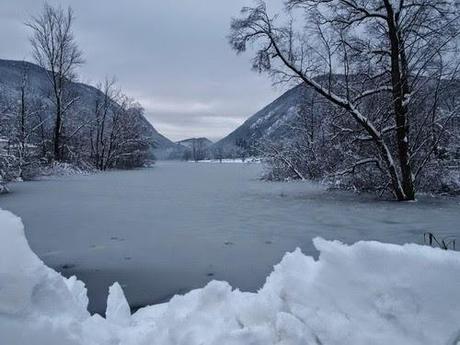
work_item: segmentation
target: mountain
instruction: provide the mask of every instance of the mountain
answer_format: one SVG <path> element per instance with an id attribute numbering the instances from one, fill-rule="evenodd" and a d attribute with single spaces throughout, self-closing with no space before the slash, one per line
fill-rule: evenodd
<path id="1" fill-rule="evenodd" d="M 184 160 L 192 160 L 197 161 L 211 158 L 211 153 L 210 149 L 213 144 L 213 142 L 206 138 L 200 137 L 202 138 L 192 138 L 183 140 L 176 143 L 183 148 L 182 154 L 178 157 L 173 158 L 178 158 Z"/>
<path id="2" fill-rule="evenodd" d="M 183 140 L 177 142 L 175 143 L 186 147 L 189 149 L 192 149 L 194 145 L 206 148 L 209 148 L 213 143 L 212 141 L 206 138 L 202 137 L 200 138 L 191 138 Z"/>
<path id="3" fill-rule="evenodd" d="M 0 59 L 0 105 L 6 106 L 14 100 L 19 98 L 24 72 L 26 72 L 27 78 L 27 96 L 33 101 L 39 102 L 47 109 L 51 108 L 52 104 L 48 97 L 52 91 L 48 79 L 48 74 L 46 70 L 30 62 L 7 60 Z M 101 91 L 94 87 L 83 83 L 74 82 L 70 84 L 69 92 L 78 96 L 78 100 L 72 108 L 71 115 L 73 121 L 82 124 L 90 118 L 94 116 L 95 101 L 103 96 Z M 143 129 L 143 133 L 139 133 L 151 139 L 155 144 L 154 153 L 160 156 L 164 156 L 166 152 L 177 150 L 177 145 L 161 134 L 152 126 L 142 114 L 137 119 Z"/>
<path id="4" fill-rule="evenodd" d="M 224 138 L 213 145 L 212 150 L 222 150 L 227 154 L 242 145 L 249 147 L 262 140 L 267 139 L 275 141 L 282 139 L 289 135 L 290 128 L 286 125 L 297 116 L 301 104 L 310 97 L 314 97 L 314 93 L 303 84 L 294 87 L 285 93 L 273 102 L 252 116 L 239 127 Z"/>

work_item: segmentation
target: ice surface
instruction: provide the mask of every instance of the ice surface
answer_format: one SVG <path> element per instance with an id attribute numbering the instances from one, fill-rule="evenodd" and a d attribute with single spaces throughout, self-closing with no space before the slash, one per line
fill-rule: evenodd
<path id="1" fill-rule="evenodd" d="M 45 263 L 68 277 L 76 275 L 86 283 L 90 300 L 90 310 L 105 313 L 108 288 L 116 281 L 120 283 L 131 306 L 135 307 L 167 301 L 175 294 L 201 287 L 213 279 L 228 281 L 233 287 L 254 292 L 262 287 L 274 264 L 280 261 L 285 253 L 300 247 L 305 254 L 317 257 L 318 252 L 312 244 L 312 238 L 319 236 L 351 243 L 361 240 L 375 240 L 400 244 L 408 242 L 423 242 L 423 232 L 430 231 L 441 237 L 450 235 L 459 238 L 458 225 L 460 221 L 460 199 L 450 200 L 423 198 L 415 203 L 403 203 L 376 201 L 374 196 L 360 196 L 355 194 L 328 192 L 316 185 L 301 182 L 275 183 L 260 181 L 262 164 L 225 164 L 160 162 L 152 169 L 129 171 L 116 171 L 88 176 L 74 176 L 45 181 L 11 184 L 12 193 L 0 196 L 0 207 L 12 211 L 23 219 L 30 246 Z"/>
<path id="2" fill-rule="evenodd" d="M 0 344 L 17 345 L 104 345 L 115 344 L 126 345 L 159 344 L 209 345 L 213 344 L 256 345 L 280 344 L 375 345 L 401 344 L 412 345 L 455 344 L 460 333 L 460 253 L 411 244 L 402 246 L 372 242 L 360 242 L 350 246 L 317 238 L 313 243 L 320 252 L 318 261 L 298 250 L 286 255 L 266 280 L 264 287 L 255 294 L 233 290 L 229 283 L 213 281 L 205 287 L 181 296 L 175 296 L 169 303 L 143 308 L 131 315 L 120 285 L 114 284 L 110 289 L 107 307 L 107 319 L 86 312 L 87 302 L 84 285 L 75 278 L 67 279 L 45 266 L 29 249 L 20 220 L 8 212 L 0 210 Z"/>

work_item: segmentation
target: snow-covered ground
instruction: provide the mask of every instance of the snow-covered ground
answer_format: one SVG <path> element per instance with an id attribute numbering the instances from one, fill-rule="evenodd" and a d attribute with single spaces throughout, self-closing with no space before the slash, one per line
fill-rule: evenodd
<path id="1" fill-rule="evenodd" d="M 8 212 L 0 210 L 0 344 L 16 345 L 106 345 L 177 344 L 192 345 L 221 344 L 244 345 L 294 344 L 331 345 L 378 345 L 399 344 L 410 345 L 457 344 L 460 334 L 460 253 L 410 244 L 402 246 L 370 242 L 360 242 L 350 246 L 317 238 L 313 243 L 320 252 L 319 260 L 303 255 L 300 250 L 287 254 L 270 275 L 262 289 L 255 294 L 233 290 L 229 283 L 213 281 L 203 288 L 172 299 L 169 303 L 142 308 L 132 315 L 122 289 L 117 283 L 111 286 L 107 304 L 106 319 L 98 315 L 91 316 L 87 311 L 88 300 L 84 284 L 74 277 L 67 279 L 46 266 L 29 248 L 20 219 Z"/>

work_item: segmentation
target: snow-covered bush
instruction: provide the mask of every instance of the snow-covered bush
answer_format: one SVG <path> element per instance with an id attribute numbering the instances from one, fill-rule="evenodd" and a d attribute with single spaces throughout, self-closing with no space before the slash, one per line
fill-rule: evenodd
<path id="1" fill-rule="evenodd" d="M 40 178 L 43 178 L 51 176 L 53 177 L 60 176 L 68 176 L 86 174 L 94 170 L 94 168 L 88 165 L 82 167 L 69 163 L 61 162 L 57 162 L 55 161 L 48 164 L 41 166 L 39 170 L 39 174 Z"/>
<path id="2" fill-rule="evenodd" d="M 200 344 L 267 345 L 271 344 L 326 345 L 380 345 L 397 344 L 412 345 L 455 344 L 460 334 L 460 308 L 457 302 L 460 298 L 460 253 L 411 244 L 402 246 L 370 242 L 360 242 L 351 246 L 315 238 L 314 243 L 320 254 L 318 260 L 304 255 L 298 250 L 285 256 L 281 263 L 277 265 L 261 290 L 256 293 L 236 291 L 227 283 L 214 281 L 202 289 L 195 290 L 183 296 L 176 296 L 168 303 L 142 308 L 132 315 L 121 287 L 116 283 L 109 289 L 106 318 L 87 313 L 88 300 L 84 284 L 74 277 L 67 279 L 43 264 L 28 246 L 20 219 L 8 212 L 0 210 L 0 344 L 17 345 L 108 345 L 177 344 L 196 345 Z"/>
<path id="3" fill-rule="evenodd" d="M 434 193 L 441 193 L 451 195 L 460 195 L 460 163 L 436 160 L 427 166 L 421 180 L 421 189 L 424 191 Z"/>

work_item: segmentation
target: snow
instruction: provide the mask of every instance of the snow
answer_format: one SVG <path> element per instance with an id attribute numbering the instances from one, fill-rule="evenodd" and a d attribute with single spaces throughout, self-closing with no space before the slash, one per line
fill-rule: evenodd
<path id="1" fill-rule="evenodd" d="M 88 301 L 84 284 L 74 278 L 66 279 L 51 269 L 45 266 L 41 261 L 30 249 L 24 235 L 22 221 L 8 212 L 0 210 L 0 331 L 0 344 L 79 344 L 73 340 L 81 330 L 80 323 L 90 317 L 87 308 Z"/>
<path id="2" fill-rule="evenodd" d="M 107 303 L 106 317 L 107 321 L 121 326 L 128 326 L 130 323 L 130 319 L 131 315 L 130 308 L 123 291 L 120 285 L 116 281 L 109 289 L 109 293 Z"/>
<path id="3" fill-rule="evenodd" d="M 110 288 L 105 319 L 97 314 L 91 316 L 86 310 L 88 302 L 84 285 L 74 277 L 67 279 L 45 266 L 29 248 L 20 219 L 8 212 L 0 210 L 0 344 L 92 345 L 183 344 L 252 344 L 256 345 L 279 344 L 375 345 L 402 344 L 409 345 L 456 344 L 460 333 L 460 310 L 458 303 L 460 296 L 460 253 L 411 244 L 402 246 L 370 242 L 359 242 L 350 246 L 317 238 L 313 242 L 320 253 L 319 260 L 304 255 L 299 249 L 286 255 L 267 279 L 263 288 L 255 294 L 232 289 L 228 283 L 214 281 L 183 296 L 175 296 L 169 303 L 142 308 L 132 316 L 121 286 L 116 283 Z"/>

